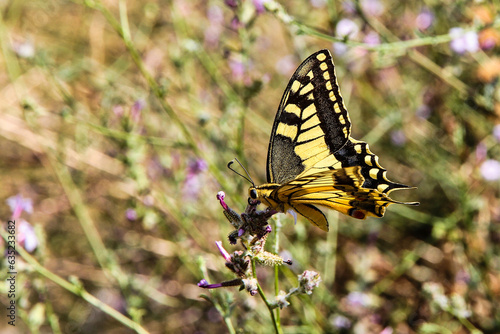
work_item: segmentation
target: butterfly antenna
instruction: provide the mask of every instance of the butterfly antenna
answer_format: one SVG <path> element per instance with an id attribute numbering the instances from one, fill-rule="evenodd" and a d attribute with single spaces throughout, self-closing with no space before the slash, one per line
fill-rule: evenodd
<path id="1" fill-rule="evenodd" d="M 248 181 L 255 187 L 255 184 L 251 177 L 246 169 L 236 157 L 234 160 L 230 161 L 227 166 L 229 169 L 238 175 L 242 177 Z M 234 162 L 235 159 L 245 172 L 247 176 L 245 176 L 235 170 L 231 167 Z"/>

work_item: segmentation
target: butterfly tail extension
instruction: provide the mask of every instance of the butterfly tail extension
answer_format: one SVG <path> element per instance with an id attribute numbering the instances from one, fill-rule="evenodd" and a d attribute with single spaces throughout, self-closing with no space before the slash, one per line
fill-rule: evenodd
<path id="1" fill-rule="evenodd" d="M 374 189 L 384 194 L 388 194 L 395 190 L 406 189 L 413 189 L 413 187 L 391 181 L 387 177 L 387 170 L 380 165 L 378 156 L 371 151 L 368 144 L 350 137 L 348 142 L 339 150 L 334 154 L 335 158 L 339 161 L 342 168 L 354 166 L 360 166 L 360 172 L 364 179 L 362 186 L 363 188 Z"/>
<path id="2" fill-rule="evenodd" d="M 314 225 L 325 231 L 329 231 L 329 225 L 326 217 L 323 212 L 313 205 L 309 204 L 295 204 L 291 206 L 293 210 L 307 219 Z"/>
<path id="3" fill-rule="evenodd" d="M 292 181 L 281 187 L 276 189 L 275 194 L 279 194 L 277 200 L 282 202 L 287 201 L 293 207 L 300 205 L 318 206 L 333 209 L 342 213 L 358 219 L 364 219 L 369 216 L 378 217 L 382 217 L 385 213 L 387 206 L 394 203 L 401 204 L 414 204 L 395 201 L 385 194 L 375 189 L 363 188 L 361 185 L 366 181 L 361 172 L 362 170 L 360 166 L 356 166 L 340 169 L 323 171 L 318 173 L 305 176 Z M 301 213 L 299 209 L 297 213 Z"/>

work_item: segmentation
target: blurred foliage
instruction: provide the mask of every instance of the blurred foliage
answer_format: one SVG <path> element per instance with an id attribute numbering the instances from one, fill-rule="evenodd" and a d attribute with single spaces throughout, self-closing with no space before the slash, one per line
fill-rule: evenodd
<path id="1" fill-rule="evenodd" d="M 211 333 L 216 332 L 267 333 L 275 331 L 264 301 L 236 288 L 203 290 L 196 285 L 202 278 L 216 282 L 233 279 L 214 243 L 221 239 L 229 253 L 239 248 L 228 245 L 227 236 L 231 230 L 214 195 L 223 189 L 232 208 L 244 212 L 247 182 L 225 168 L 228 161 L 238 156 L 258 184 L 264 181 L 267 146 L 274 116 L 286 83 L 298 64 L 310 54 L 325 47 L 333 51 L 339 83 L 353 122 L 353 137 L 368 142 L 393 180 L 419 188 L 394 194 L 395 199 L 422 202 L 417 208 L 392 205 L 384 218 L 359 221 L 329 212 L 332 228 L 328 234 L 299 219 L 295 226 L 289 215 L 280 217 L 283 225 L 279 233 L 270 233 L 271 246 L 279 236 L 279 252 L 294 265 L 278 267 L 280 290 L 287 290 L 297 284 L 297 276 L 305 270 L 319 271 L 322 281 L 312 294 L 291 298 L 290 305 L 279 312 L 284 333 L 356 332 L 361 333 L 500 333 L 500 180 L 500 16 L 499 1 L 434 1 L 412 2 L 385 0 L 339 1 L 317 0 L 269 1 L 255 0 L 197 1 L 2 1 L 0 19 L 1 56 L 0 61 L 0 126 L 1 216 L 6 225 L 12 214 L 5 200 L 19 194 L 33 205 L 21 215 L 26 227 L 16 232 L 19 241 L 29 252 L 18 250 L 16 300 L 18 309 L 16 328 L 3 321 L 0 328 L 12 332 L 123 332 L 128 328 L 155 333 Z M 258 279 L 269 298 L 274 295 L 272 267 L 257 267 Z M 9 304 L 6 288 L 1 288 L 0 302 Z M 7 265 L 4 260 L 0 276 L 7 279 Z"/>

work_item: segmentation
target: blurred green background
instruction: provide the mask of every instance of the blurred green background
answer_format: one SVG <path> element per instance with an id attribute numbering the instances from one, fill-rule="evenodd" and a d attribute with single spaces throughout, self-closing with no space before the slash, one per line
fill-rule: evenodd
<path id="1" fill-rule="evenodd" d="M 496 1 L 434 1 L 404 2 L 388 0 L 338 1 L 319 0 L 269 1 L 54 1 L 5 1 L 0 4 L 0 128 L 1 216 L 4 223 L 16 217 L 18 248 L 24 247 L 16 257 L 16 327 L 10 326 L 3 310 L 0 330 L 5 333 L 133 332 L 170 333 L 271 333 L 275 331 L 263 299 L 234 288 L 203 290 L 196 285 L 203 277 L 212 283 L 233 279 L 214 243 L 219 239 L 230 253 L 242 247 L 229 245 L 227 235 L 232 231 L 215 196 L 220 189 L 226 192 L 226 202 L 239 213 L 245 209 L 248 183 L 226 168 L 227 162 L 238 156 L 258 184 L 264 182 L 268 140 L 276 111 L 289 78 L 303 59 L 321 48 L 331 49 L 336 66 L 338 80 L 353 123 L 353 138 L 367 141 L 392 180 L 419 188 L 391 194 L 396 200 L 421 202 L 420 207 L 391 206 L 384 218 L 362 221 L 328 212 L 332 228 L 327 234 L 299 218 L 295 226 L 290 215 L 280 217 L 283 228 L 269 237 L 272 242 L 279 236 L 279 252 L 295 264 L 279 268 L 279 289 L 286 291 L 297 285 L 297 275 L 306 270 L 317 270 L 323 280 L 311 295 L 294 296 L 280 314 L 284 333 L 500 333 L 500 205 L 499 201 L 500 157 L 500 3 Z M 258 267 L 258 279 L 270 300 L 274 294 L 272 267 Z M 0 304 L 9 305 L 7 285 L 1 287 Z M 2 261 L 1 279 L 8 278 L 7 260 Z"/>

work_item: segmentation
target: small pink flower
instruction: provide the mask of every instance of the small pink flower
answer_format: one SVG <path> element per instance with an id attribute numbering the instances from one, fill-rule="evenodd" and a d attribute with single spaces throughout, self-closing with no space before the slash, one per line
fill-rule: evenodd
<path id="1" fill-rule="evenodd" d="M 487 146 L 482 142 L 480 142 L 476 147 L 475 154 L 477 162 L 478 161 L 483 161 L 486 159 L 487 155 Z"/>
<path id="2" fill-rule="evenodd" d="M 26 212 L 31 214 L 33 211 L 32 200 L 29 198 L 23 198 L 21 194 L 18 194 L 18 195 L 10 197 L 7 199 L 7 203 L 10 208 L 12 212 L 12 218 L 15 219 L 19 218 L 23 211 L 27 211 Z"/>
<path id="3" fill-rule="evenodd" d="M 392 327 L 387 327 L 383 329 L 380 333 L 381 334 L 392 334 L 394 330 L 393 329 Z"/>
<path id="4" fill-rule="evenodd" d="M 379 34 L 374 31 L 370 31 L 364 36 L 363 41 L 365 43 L 369 45 L 374 45 L 372 46 L 378 45 L 381 43 Z"/>
<path id="5" fill-rule="evenodd" d="M 312 6 L 312 7 L 317 8 L 324 8 L 326 5 L 326 0 L 310 0 L 310 2 Z"/>
<path id="6" fill-rule="evenodd" d="M 232 59 L 229 62 L 229 67 L 231 71 L 232 78 L 236 81 L 241 81 L 244 79 L 245 73 L 245 65 L 240 60 Z"/>
<path id="7" fill-rule="evenodd" d="M 204 40 L 207 45 L 212 48 L 216 48 L 218 46 L 221 33 L 222 33 L 224 21 L 224 17 L 223 12 L 221 7 L 213 5 L 208 8 L 207 13 L 207 17 L 210 23 L 208 27 L 205 29 L 204 36 Z"/>
<path id="8" fill-rule="evenodd" d="M 336 35 L 342 38 L 353 39 L 358 35 L 360 29 L 356 23 L 352 20 L 348 19 L 342 19 L 337 23 L 336 28 Z"/>
<path id="9" fill-rule="evenodd" d="M 257 13 L 260 14 L 264 13 L 265 11 L 265 3 L 269 1 L 267 0 L 253 0 L 253 3 L 255 7 Z"/>
<path id="10" fill-rule="evenodd" d="M 352 15 L 356 14 L 356 6 L 353 1 L 349 0 L 345 1 L 343 1 L 341 5 L 343 10 L 346 14 L 352 14 Z"/>
<path id="11" fill-rule="evenodd" d="M 237 30 L 244 27 L 244 25 L 240 20 L 238 17 L 239 16 L 234 16 L 231 21 L 230 24 L 230 25 L 233 30 Z"/>
<path id="12" fill-rule="evenodd" d="M 115 116 L 120 117 L 122 117 L 124 114 L 124 109 L 122 105 L 116 105 L 114 106 L 113 106 L 112 110 Z"/>
<path id="13" fill-rule="evenodd" d="M 221 241 L 216 241 L 216 246 L 217 246 L 219 251 L 224 258 L 227 262 L 231 262 L 232 261 L 231 256 L 224 248 Z"/>
<path id="14" fill-rule="evenodd" d="M 427 9 L 423 9 L 418 15 L 416 19 L 416 26 L 419 30 L 423 31 L 428 29 L 433 24 L 434 18 L 434 14 Z"/>
<path id="15" fill-rule="evenodd" d="M 383 14 L 385 10 L 385 7 L 383 3 L 379 0 L 361 0 L 361 4 L 360 2 L 361 8 L 362 8 L 364 13 L 371 16 L 379 16 Z"/>

